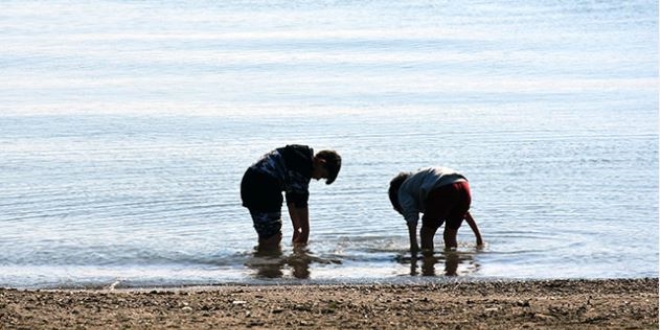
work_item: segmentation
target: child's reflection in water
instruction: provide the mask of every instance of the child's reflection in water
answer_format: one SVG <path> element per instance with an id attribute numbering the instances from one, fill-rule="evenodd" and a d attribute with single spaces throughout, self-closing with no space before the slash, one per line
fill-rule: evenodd
<path id="1" fill-rule="evenodd" d="M 249 267 L 256 269 L 257 273 L 255 275 L 256 278 L 270 278 L 268 279 L 281 278 L 284 276 L 284 268 L 290 265 L 292 276 L 299 279 L 308 279 L 310 275 L 309 265 L 314 261 L 318 261 L 316 257 L 310 256 L 309 252 L 304 247 L 296 247 L 291 255 L 285 257 L 283 252 L 279 248 L 275 250 L 263 251 L 258 250 L 254 253 L 252 262 L 247 263 Z"/>
<path id="2" fill-rule="evenodd" d="M 410 275 L 414 276 L 418 275 L 418 261 L 421 261 L 421 276 L 437 276 L 436 271 L 436 264 L 440 263 L 444 263 L 444 273 L 441 275 L 448 276 L 458 276 L 458 267 L 461 262 L 461 258 L 458 253 L 451 251 L 444 253 L 440 258 L 430 253 L 426 253 L 419 256 L 415 253 L 410 259 L 411 271 Z M 464 256 L 466 260 L 462 261 L 469 261 L 473 258 L 469 256 Z"/>

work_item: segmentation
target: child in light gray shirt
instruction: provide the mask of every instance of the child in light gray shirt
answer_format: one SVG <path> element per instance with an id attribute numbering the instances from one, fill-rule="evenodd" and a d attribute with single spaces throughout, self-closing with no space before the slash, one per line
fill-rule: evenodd
<path id="1" fill-rule="evenodd" d="M 478 247 L 482 246 L 483 242 L 477 224 L 469 212 L 471 201 L 471 195 L 468 180 L 461 174 L 452 169 L 444 167 L 432 167 L 421 169 L 416 172 L 401 172 L 390 181 L 389 198 L 395 210 L 403 215 L 408 225 L 411 251 L 415 252 L 419 250 L 417 239 L 417 225 L 419 221 L 419 213 L 423 213 L 422 220 L 422 227 L 420 231 L 421 243 L 421 249 L 433 251 L 433 238 L 438 228 L 446 221 L 443 237 L 446 249 L 453 249 L 457 247 L 456 235 L 459 228 L 465 218 L 476 237 Z"/>

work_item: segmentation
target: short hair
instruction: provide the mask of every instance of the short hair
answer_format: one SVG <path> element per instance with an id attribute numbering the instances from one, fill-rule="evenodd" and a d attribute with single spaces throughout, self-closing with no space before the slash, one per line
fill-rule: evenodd
<path id="1" fill-rule="evenodd" d="M 410 175 L 410 173 L 401 172 L 391 180 L 389 190 L 388 192 L 390 201 L 392 205 L 397 212 L 402 213 L 402 210 L 399 202 L 398 195 L 399 190 L 404 181 L 408 179 Z"/>
<path id="2" fill-rule="evenodd" d="M 332 150 L 321 150 L 314 156 L 325 160 L 324 168 L 328 171 L 328 177 L 326 180 L 326 184 L 330 184 L 335 181 L 341 168 L 341 157 L 336 151 Z"/>

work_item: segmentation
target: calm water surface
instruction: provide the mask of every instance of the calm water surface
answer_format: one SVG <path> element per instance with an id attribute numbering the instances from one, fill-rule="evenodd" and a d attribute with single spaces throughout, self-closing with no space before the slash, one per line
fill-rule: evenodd
<path id="1" fill-rule="evenodd" d="M 126 1 L 4 1 L 0 13 L 0 211 L 0 286 L 21 288 L 196 285 L 234 283 L 411 282 L 444 280 L 456 276 L 468 279 L 511 278 L 609 278 L 658 276 L 658 5 L 656 1 L 475 1 L 463 4 L 447 1 L 226 1 L 222 2 Z M 306 251 L 291 250 L 291 224 L 285 216 L 283 253 L 277 256 L 254 256 L 256 237 L 247 211 L 240 206 L 239 185 L 244 169 L 267 151 L 292 142 L 338 150 L 345 162 L 336 183 L 311 182 L 311 241 Z M 487 244 L 479 252 L 467 225 L 459 232 L 459 251 L 417 260 L 410 258 L 405 221 L 391 209 L 386 192 L 392 175 L 429 165 L 453 166 L 469 177 L 473 191 L 473 212 Z"/>

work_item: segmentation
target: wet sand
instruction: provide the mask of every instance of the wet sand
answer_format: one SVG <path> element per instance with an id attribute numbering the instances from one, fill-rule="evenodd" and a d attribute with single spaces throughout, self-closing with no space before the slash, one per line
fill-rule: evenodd
<path id="1" fill-rule="evenodd" d="M 30 290 L 0 289 L 0 329 L 223 329 L 227 328 L 274 329 L 594 329 L 658 329 L 658 278 L 646 279 L 520 281 L 445 281 L 441 283 L 420 285 L 310 285 L 288 286 L 221 286 L 201 288 L 121 290 Z"/>

